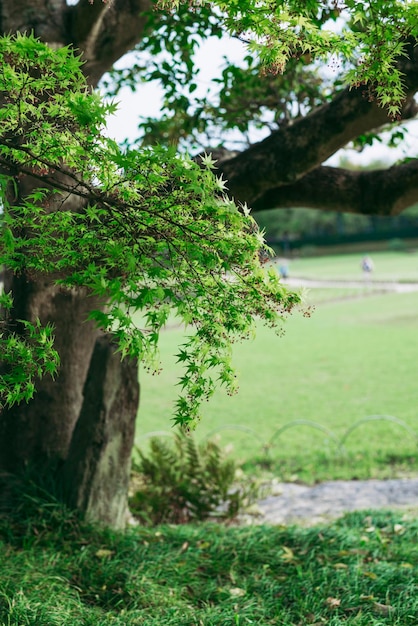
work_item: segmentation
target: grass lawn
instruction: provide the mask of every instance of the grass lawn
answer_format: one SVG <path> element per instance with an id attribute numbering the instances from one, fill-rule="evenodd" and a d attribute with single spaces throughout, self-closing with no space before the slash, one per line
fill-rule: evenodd
<path id="1" fill-rule="evenodd" d="M 105 532 L 81 526 L 73 516 L 61 514 L 59 509 L 50 504 L 42 509 L 35 500 L 27 500 L 25 519 L 9 523 L 0 520 L 0 625 L 6 626 L 242 626 L 249 624 L 291 626 L 319 625 L 338 626 L 415 626 L 418 622 L 418 521 L 387 512 L 369 512 L 355 513 L 329 525 L 309 529 L 260 526 L 256 527 L 228 528 L 221 525 L 165 526 L 152 529 L 134 528 L 123 534 Z"/>
<path id="2" fill-rule="evenodd" d="M 330 279 L 355 280 L 362 280 L 361 261 L 364 255 L 357 253 L 318 257 L 298 258 L 290 260 L 289 265 L 290 276 L 322 280 Z M 418 251 L 414 252 L 374 252 L 370 254 L 374 263 L 373 280 L 378 281 L 404 281 L 418 282 Z"/>
<path id="3" fill-rule="evenodd" d="M 415 515 L 373 510 L 349 514 L 337 521 L 312 528 L 262 526 L 230 527 L 215 523 L 184 526 L 135 527 L 122 534 L 86 526 L 53 501 L 33 492 L 18 499 L 6 518 L 0 509 L 0 626 L 245 626 L 250 624 L 285 626 L 416 626 L 418 621 L 418 522 Z M 418 294 L 358 296 L 341 290 L 331 299 L 322 292 L 316 294 L 317 310 L 309 320 L 295 314 L 288 323 L 285 337 L 278 338 L 262 328 L 256 341 L 237 346 L 236 361 L 241 372 L 241 393 L 231 399 L 220 393 L 205 408 L 205 416 L 196 433 L 199 440 L 217 432 L 223 442 L 234 444 L 234 454 L 250 468 L 267 467 L 282 477 L 312 481 L 327 478 L 394 475 L 399 472 L 417 470 L 416 412 L 417 396 L 415 369 L 418 340 Z M 172 403 L 176 396 L 175 381 L 179 371 L 172 356 L 182 337 L 182 329 L 173 327 L 163 333 L 161 348 L 165 369 L 159 377 L 141 374 L 142 394 L 137 441 L 145 443 L 144 434 L 161 429 L 169 433 Z M 409 429 L 387 420 L 368 420 L 349 432 L 359 419 L 380 414 L 393 415 Z M 333 437 L 341 440 L 346 434 L 345 451 L 338 450 Z"/>
<path id="4" fill-rule="evenodd" d="M 231 399 L 219 391 L 203 409 L 204 416 L 195 433 L 198 440 L 213 434 L 220 437 L 221 443 L 233 447 L 232 454 L 249 468 L 266 467 L 282 478 L 312 482 L 324 479 L 382 477 L 401 475 L 418 470 L 417 445 L 417 418 L 418 388 L 416 382 L 416 360 L 418 352 L 418 294 L 369 294 L 361 298 L 361 291 L 338 289 L 333 296 L 333 290 L 320 290 L 316 299 L 314 289 L 308 295 L 309 300 L 317 303 L 316 310 L 309 319 L 295 313 L 287 323 L 285 337 L 278 338 L 269 330 L 261 328 L 255 341 L 236 346 L 235 362 L 240 373 L 240 392 Z M 141 372 L 142 391 L 136 441 L 143 445 L 149 432 L 170 431 L 172 406 L 178 391 L 175 384 L 181 370 L 173 357 L 182 338 L 182 329 L 173 327 L 163 333 L 161 347 L 164 370 L 161 375 L 153 377 Z M 399 276 L 406 277 L 404 259 L 416 260 L 418 279 L 418 256 L 390 253 L 373 254 L 376 265 L 383 266 L 383 259 L 399 258 Z M 307 264 L 316 262 L 325 268 L 326 259 L 300 260 Z M 334 272 L 338 265 L 336 256 L 327 261 Z M 346 436 L 342 454 L 335 442 Z M 340 267 L 348 268 L 347 254 L 341 261 Z M 346 431 L 359 422 L 351 433 Z M 405 424 L 394 423 L 393 418 Z M 348 275 L 341 271 L 338 276 Z"/>

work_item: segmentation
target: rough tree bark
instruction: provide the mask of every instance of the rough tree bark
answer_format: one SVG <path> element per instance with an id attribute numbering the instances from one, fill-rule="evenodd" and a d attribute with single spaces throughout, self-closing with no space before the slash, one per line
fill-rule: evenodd
<path id="1" fill-rule="evenodd" d="M 130 471 L 131 453 L 134 441 L 135 429 L 135 419 L 139 398 L 139 386 L 136 360 L 126 359 L 121 362 L 109 337 L 103 336 L 96 341 L 84 389 L 84 400 L 71 440 L 71 444 L 62 471 L 63 484 L 67 502 L 73 507 L 83 511 L 88 520 L 100 520 L 101 523 L 118 528 L 124 528 L 128 514 L 127 499 Z"/>

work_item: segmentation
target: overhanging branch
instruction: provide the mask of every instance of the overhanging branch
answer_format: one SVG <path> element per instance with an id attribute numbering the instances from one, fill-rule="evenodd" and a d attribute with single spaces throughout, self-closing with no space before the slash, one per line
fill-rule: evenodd
<path id="1" fill-rule="evenodd" d="M 354 139 L 360 135 L 390 122 L 385 111 L 374 103 L 370 103 L 363 97 L 362 90 L 351 91 L 347 89 L 336 97 L 330 104 L 324 105 L 310 115 L 275 133 L 263 141 L 251 147 L 234 158 L 222 163 L 219 168 L 226 179 L 231 193 L 236 199 L 253 204 L 271 188 L 276 188 L 280 185 L 289 185 L 300 179 Z M 416 112 L 412 96 L 405 105 L 405 116 Z"/>
<path id="2" fill-rule="evenodd" d="M 343 212 L 349 212 L 368 215 L 396 215 L 406 208 L 418 202 L 418 158 L 405 163 L 396 165 L 384 170 L 375 170 L 362 172 L 322 166 L 308 173 L 296 183 L 271 189 L 252 204 L 254 211 L 276 208 L 292 207 L 296 206 Z"/>
<path id="3" fill-rule="evenodd" d="M 330 103 L 323 105 L 308 115 L 279 130 L 234 158 L 220 163 L 219 170 L 228 181 L 228 185 L 231 195 L 238 200 L 254 205 L 272 189 L 276 189 L 283 185 L 291 185 L 319 166 L 337 151 L 362 134 L 379 128 L 392 122 L 384 109 L 368 99 L 366 87 L 342 90 Z M 414 100 L 414 95 L 418 89 L 418 48 L 411 45 L 408 49 L 409 58 L 403 59 L 401 67 L 404 72 L 407 95 L 402 112 L 402 119 L 410 119 L 417 114 L 417 106 Z"/>
<path id="4" fill-rule="evenodd" d="M 29 2 L 26 0 L 0 0 L 0 27 L 2 34 L 7 33 L 32 33 L 51 45 L 64 45 L 64 37 L 66 8 L 66 4 L 65 0 L 56 1 L 44 0 L 32 0 Z"/>

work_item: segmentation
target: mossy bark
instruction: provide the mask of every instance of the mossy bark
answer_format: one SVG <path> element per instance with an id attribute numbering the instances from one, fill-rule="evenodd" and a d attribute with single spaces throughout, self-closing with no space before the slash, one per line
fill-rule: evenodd
<path id="1" fill-rule="evenodd" d="M 120 528 L 125 525 L 127 517 L 127 497 L 130 473 L 131 453 L 134 441 L 136 415 L 139 398 L 139 389 L 136 360 L 130 359 L 120 360 L 119 354 L 115 352 L 116 346 L 106 337 L 101 337 L 96 341 L 84 390 L 84 400 L 64 466 L 63 473 L 65 500 L 73 507 L 82 511 L 88 520 L 98 521 L 102 524 Z"/>

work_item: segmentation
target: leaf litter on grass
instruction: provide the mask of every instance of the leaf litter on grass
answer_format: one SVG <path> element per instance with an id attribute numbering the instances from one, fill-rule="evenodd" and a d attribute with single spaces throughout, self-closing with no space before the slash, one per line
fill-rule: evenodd
<path id="1" fill-rule="evenodd" d="M 137 527 L 122 533 L 103 531 L 72 522 L 70 533 L 63 522 L 42 523 L 43 532 L 33 533 L 39 523 L 21 524 L 14 529 L 0 521 L 0 623 L 9 626 L 103 626 L 110 624 L 117 626 L 227 626 L 237 624 L 253 624 L 289 626 L 324 624 L 331 626 L 415 626 L 418 622 L 418 521 L 395 513 L 370 511 L 352 513 L 333 523 L 310 528 L 262 526 L 252 527 L 230 527 L 214 524 L 163 526 L 152 529 Z"/>

